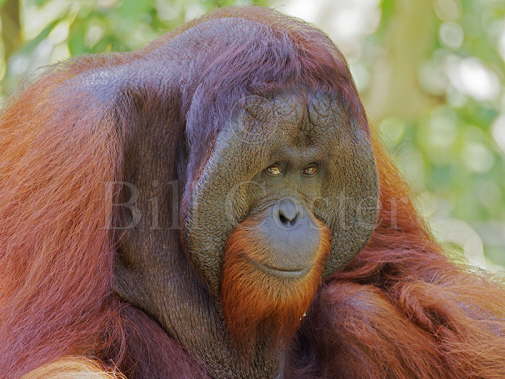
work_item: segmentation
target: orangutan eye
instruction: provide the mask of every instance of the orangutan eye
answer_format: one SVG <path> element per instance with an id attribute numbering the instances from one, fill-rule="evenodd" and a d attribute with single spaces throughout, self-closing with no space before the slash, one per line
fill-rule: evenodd
<path id="1" fill-rule="evenodd" d="M 276 163 L 268 167 L 265 171 L 267 175 L 274 176 L 280 176 L 282 173 L 282 169 L 280 165 Z"/>
<path id="2" fill-rule="evenodd" d="M 315 175 L 319 172 L 319 168 L 317 164 L 315 163 L 311 163 L 311 164 L 304 168 L 302 172 L 304 176 L 313 176 Z"/>

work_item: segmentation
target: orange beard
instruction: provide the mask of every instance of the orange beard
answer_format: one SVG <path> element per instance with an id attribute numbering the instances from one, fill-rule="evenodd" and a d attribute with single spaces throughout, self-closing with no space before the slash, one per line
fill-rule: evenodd
<path id="1" fill-rule="evenodd" d="M 234 340 L 243 348 L 252 348 L 259 337 L 266 338 L 270 345 L 277 346 L 286 342 L 295 334 L 305 313 L 309 307 L 321 282 L 321 275 L 330 247 L 330 230 L 318 220 L 314 220 L 320 231 L 320 243 L 311 268 L 302 278 L 278 278 L 262 271 L 250 261 L 265 263 L 265 250 L 263 246 L 264 241 L 258 239 L 254 234 L 254 228 L 259 221 L 253 218 L 248 218 L 236 227 L 228 239 L 224 257 L 223 276 L 221 288 L 221 300 L 226 324 Z"/>

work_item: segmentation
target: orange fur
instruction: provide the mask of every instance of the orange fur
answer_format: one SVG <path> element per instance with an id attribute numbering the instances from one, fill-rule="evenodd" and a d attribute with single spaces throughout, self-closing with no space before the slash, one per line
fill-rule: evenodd
<path id="1" fill-rule="evenodd" d="M 505 288 L 503 284 L 450 261 L 431 237 L 416 212 L 409 198 L 408 189 L 376 141 L 375 153 L 379 168 L 381 191 L 381 209 L 379 223 L 368 244 L 344 271 L 334 274 L 322 290 L 303 333 L 311 337 L 319 355 L 317 359 L 323 377 L 377 378 L 386 377 L 405 379 L 412 378 L 505 378 Z"/>
<path id="2" fill-rule="evenodd" d="M 260 263 L 265 262 L 263 242 L 256 237 L 251 229 L 255 227 L 261 218 L 256 216 L 246 219 L 236 227 L 229 237 L 225 251 L 221 292 L 221 299 L 227 326 L 236 341 L 240 342 L 242 346 L 252 346 L 258 332 L 271 336 L 274 344 L 288 339 L 294 335 L 318 288 L 321 283 L 321 274 L 330 245 L 330 230 L 319 221 L 315 220 L 320 232 L 320 244 L 311 269 L 304 277 L 293 279 L 280 279 L 267 274 L 255 267 L 251 261 Z"/>
<path id="3" fill-rule="evenodd" d="M 65 70 L 55 70 L 32 86 L 30 90 L 21 94 L 2 115 L 0 121 L 0 231 L 0 377 L 8 372 L 10 378 L 68 354 L 78 354 L 99 348 L 105 329 L 117 322 L 115 303 L 110 296 L 113 250 L 107 226 L 111 223 L 112 200 L 105 190 L 105 184 L 117 177 L 117 169 L 121 164 L 119 159 L 120 139 L 109 120 L 110 115 L 98 110 L 92 98 L 83 93 L 73 93 L 70 99 L 62 89 L 62 83 L 87 67 L 86 59 Z"/>
<path id="4" fill-rule="evenodd" d="M 18 378 L 24 375 L 57 376 L 73 368 L 95 371 L 101 375 L 117 365 L 131 377 L 204 377 L 206 373 L 190 371 L 197 365 L 158 324 L 141 311 L 120 303 L 112 293 L 111 285 L 114 250 L 112 233 L 107 228 L 112 218 L 113 199 L 105 193 L 104 183 L 121 179 L 122 138 L 111 116 L 117 104 L 97 103 L 93 96 L 72 92 L 70 97 L 62 88 L 68 89 L 67 81 L 79 73 L 117 64 L 121 58 L 113 56 L 81 59 L 48 74 L 15 99 L 0 118 L 0 378 Z M 297 334 L 303 338 L 304 359 L 292 363 L 292 369 L 309 377 L 388 378 L 505 378 L 505 289 L 502 284 L 450 262 L 431 237 L 411 202 L 407 188 L 375 139 L 374 149 L 379 172 L 381 208 L 379 222 L 368 244 L 343 271 L 335 273 L 318 292 L 313 306 Z M 290 288 L 252 269 L 240 256 L 243 252 L 261 260 L 261 245 L 247 232 L 247 222 L 237 228 L 230 237 L 224 264 L 223 301 L 227 323 L 237 339 L 252 338 L 260 325 L 277 333 L 276 338 L 288 338 L 295 332 L 320 283 L 320 271 L 328 239 L 324 238 L 317 264 L 308 277 Z M 362 112 L 345 70 L 345 63 L 339 61 L 340 66 L 339 81 L 345 84 L 341 97 L 357 112 Z M 309 67 L 313 48 L 325 52 L 324 44 L 316 39 L 305 50 L 303 67 Z M 99 368 L 89 361 L 57 361 L 66 356 L 88 357 L 103 363 Z M 255 10 L 263 20 L 263 11 Z M 271 325 L 263 325 L 265 320 L 271 320 Z"/>

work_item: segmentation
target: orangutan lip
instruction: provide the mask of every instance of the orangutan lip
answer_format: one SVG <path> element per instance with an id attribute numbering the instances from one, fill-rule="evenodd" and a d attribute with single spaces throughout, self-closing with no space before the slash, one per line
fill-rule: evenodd
<path id="1" fill-rule="evenodd" d="M 299 278 L 305 275 L 309 270 L 308 268 L 303 268 L 291 269 L 274 267 L 267 264 L 258 262 L 247 257 L 247 260 L 260 270 L 268 274 L 276 277 L 289 278 Z"/>

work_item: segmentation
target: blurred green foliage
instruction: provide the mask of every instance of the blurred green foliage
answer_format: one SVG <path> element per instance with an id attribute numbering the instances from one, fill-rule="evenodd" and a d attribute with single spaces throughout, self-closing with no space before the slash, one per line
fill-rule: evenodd
<path id="1" fill-rule="evenodd" d="M 348 58 L 352 71 L 373 123 L 412 187 L 420 209 L 432 225 L 436 235 L 445 242 L 458 245 L 473 263 L 496 269 L 505 264 L 505 25 L 505 2 L 501 0 L 356 0 L 352 2 L 341 0 L 296 1 L 236 0 L 0 0 L 2 29 L 0 71 L 2 82 L 0 97 L 4 98 L 42 66 L 82 54 L 132 50 L 144 46 L 159 35 L 216 7 L 232 5 L 270 5 L 305 19 L 311 14 L 315 15 L 311 21 L 331 35 Z"/>

